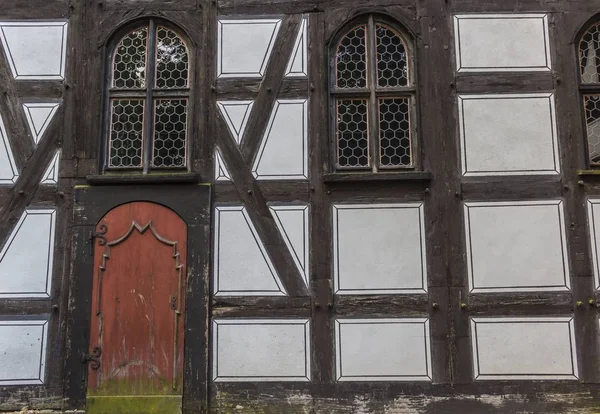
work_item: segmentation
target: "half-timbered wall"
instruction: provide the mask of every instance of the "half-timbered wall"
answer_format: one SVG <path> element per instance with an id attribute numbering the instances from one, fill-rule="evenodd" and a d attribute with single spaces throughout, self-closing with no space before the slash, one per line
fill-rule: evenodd
<path id="1" fill-rule="evenodd" d="M 583 29 L 600 18 L 599 0 L 371 0 L 79 0 L 0 1 L 0 409 L 85 407 L 87 368 L 81 357 L 91 349 L 90 322 L 95 224 L 112 208 L 131 201 L 152 201 L 174 210 L 188 225 L 183 412 L 386 412 L 392 413 L 475 412 L 596 412 L 600 395 L 600 257 L 600 188 L 597 169 L 590 165 L 582 96 L 591 88 L 580 83 L 577 43 Z M 151 20 L 165 23 L 185 39 L 190 61 L 189 89 L 176 92 L 187 101 L 185 168 L 156 171 L 115 171 L 107 161 L 108 100 L 122 92 L 111 88 L 111 61 L 116 42 L 132 27 Z M 408 168 L 351 170 L 337 168 L 335 98 L 363 99 L 400 96 L 410 102 L 411 163 Z M 398 31 L 407 45 L 410 86 L 393 90 L 345 91 L 333 84 L 337 43 L 356 24 L 372 25 L 379 20 Z M 383 129 L 370 114 L 368 131 Z"/>

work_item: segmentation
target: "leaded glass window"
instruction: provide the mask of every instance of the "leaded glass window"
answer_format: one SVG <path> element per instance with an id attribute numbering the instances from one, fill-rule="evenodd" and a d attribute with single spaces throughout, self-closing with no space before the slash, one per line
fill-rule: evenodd
<path id="1" fill-rule="evenodd" d="M 120 39 L 113 52 L 110 71 L 108 136 L 106 148 L 105 169 L 133 169 L 146 173 L 152 169 L 185 169 L 187 165 L 187 146 L 190 61 L 187 47 L 183 39 L 172 29 L 152 20 L 145 25 L 135 28 Z"/>
<path id="2" fill-rule="evenodd" d="M 391 25 L 372 16 L 356 23 L 339 38 L 332 53 L 331 100 L 332 107 L 336 166 L 336 170 L 370 170 L 374 172 L 385 169 L 413 168 L 415 164 L 414 155 L 414 128 L 415 88 L 410 45 L 399 31 Z"/>
<path id="3" fill-rule="evenodd" d="M 600 23 L 594 23 L 584 33 L 580 39 L 578 48 L 581 88 L 583 95 L 584 116 L 585 120 L 589 163 L 593 166 L 600 166 Z"/>

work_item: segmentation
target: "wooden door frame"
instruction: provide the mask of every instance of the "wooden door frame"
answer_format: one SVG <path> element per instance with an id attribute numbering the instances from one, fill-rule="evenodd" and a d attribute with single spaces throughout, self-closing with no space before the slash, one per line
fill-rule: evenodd
<path id="1" fill-rule="evenodd" d="M 200 412 L 207 407 L 207 363 L 209 287 L 210 243 L 210 204 L 211 188 L 209 184 L 184 185 L 172 184 L 168 185 L 76 186 L 74 193 L 73 262 L 67 323 L 67 353 L 65 361 L 65 405 L 70 408 L 85 408 L 87 384 L 87 365 L 81 362 L 81 355 L 89 351 L 93 268 L 93 256 L 90 252 L 90 234 L 104 215 L 117 206 L 135 201 L 145 201 L 163 205 L 178 214 L 188 226 L 187 254 L 187 270 L 183 384 L 183 404 L 185 412 Z"/>

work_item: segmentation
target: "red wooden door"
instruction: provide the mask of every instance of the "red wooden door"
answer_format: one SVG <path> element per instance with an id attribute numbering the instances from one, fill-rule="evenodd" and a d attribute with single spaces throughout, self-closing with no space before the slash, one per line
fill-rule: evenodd
<path id="1" fill-rule="evenodd" d="M 96 232 L 106 232 L 103 237 L 95 239 L 92 307 L 90 341 L 90 354 L 99 353 L 99 366 L 92 361 L 89 365 L 88 386 L 88 395 L 133 395 L 182 394 L 182 385 L 185 294 L 187 225 L 179 216 L 168 208 L 150 202 L 133 202 L 115 208 L 106 214 L 96 226 Z"/>

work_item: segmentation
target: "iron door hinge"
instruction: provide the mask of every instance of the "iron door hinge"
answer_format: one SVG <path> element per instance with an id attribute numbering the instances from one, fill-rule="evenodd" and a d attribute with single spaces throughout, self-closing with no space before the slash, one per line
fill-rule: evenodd
<path id="1" fill-rule="evenodd" d="M 94 347 L 92 354 L 82 353 L 81 360 L 81 362 L 84 364 L 91 362 L 91 368 L 95 370 L 98 370 L 100 366 L 100 357 L 102 354 L 101 348 L 97 346 L 98 347 Z"/>
<path id="2" fill-rule="evenodd" d="M 93 256 L 94 252 L 94 248 L 95 240 L 98 239 L 98 245 L 102 246 L 106 245 L 107 241 L 105 234 L 106 234 L 108 230 L 107 225 L 103 224 L 99 226 L 99 230 L 97 231 L 91 231 L 89 236 L 90 248 L 90 255 Z"/>

